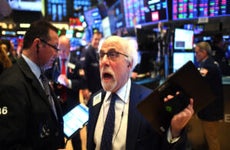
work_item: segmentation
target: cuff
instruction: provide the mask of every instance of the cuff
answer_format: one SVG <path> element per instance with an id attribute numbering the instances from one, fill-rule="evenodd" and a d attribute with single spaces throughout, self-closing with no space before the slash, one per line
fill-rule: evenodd
<path id="1" fill-rule="evenodd" d="M 172 134 L 170 129 L 168 129 L 167 138 L 168 142 L 172 144 L 176 142 L 180 139 L 180 136 L 175 138 L 172 138 Z"/>
<path id="2" fill-rule="evenodd" d="M 68 87 L 70 89 L 72 89 L 72 82 L 69 78 L 68 80 L 68 84 L 69 82 Z"/>

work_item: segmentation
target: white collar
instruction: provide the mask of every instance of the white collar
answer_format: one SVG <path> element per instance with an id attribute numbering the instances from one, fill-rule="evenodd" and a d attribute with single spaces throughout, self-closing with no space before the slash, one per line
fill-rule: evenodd
<path id="1" fill-rule="evenodd" d="M 32 61 L 26 56 L 23 54 L 22 55 L 22 56 L 28 65 L 31 70 L 38 79 L 39 79 L 41 74 L 41 70 L 39 66 Z"/>
<path id="2" fill-rule="evenodd" d="M 116 93 L 123 102 L 126 103 L 128 102 L 130 93 L 131 84 L 131 80 L 129 79 Z M 111 94 L 111 91 L 106 91 L 105 100 L 108 100 Z"/>

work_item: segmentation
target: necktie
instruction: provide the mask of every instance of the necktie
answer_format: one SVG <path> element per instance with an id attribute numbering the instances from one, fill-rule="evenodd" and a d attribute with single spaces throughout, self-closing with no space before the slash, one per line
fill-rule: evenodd
<path id="1" fill-rule="evenodd" d="M 114 129 L 115 121 L 115 100 L 119 98 L 118 97 L 116 93 L 113 93 L 112 96 L 109 109 L 108 112 L 104 126 L 101 142 L 101 150 L 111 150 L 112 148 L 112 141 Z"/>
<path id="2" fill-rule="evenodd" d="M 61 74 L 66 74 L 66 66 L 65 65 L 66 59 L 62 59 L 61 62 L 62 60 L 62 64 L 61 68 L 62 66 L 61 70 Z"/>
<path id="3" fill-rule="evenodd" d="M 62 85 L 60 88 L 60 97 L 62 102 L 65 102 L 67 99 L 67 93 L 66 88 Z M 66 74 L 66 67 L 65 62 L 66 64 L 66 59 L 61 59 L 62 63 L 61 70 L 61 74 L 67 75 Z"/>
<path id="4" fill-rule="evenodd" d="M 57 119 L 57 117 L 56 108 L 54 103 L 53 98 L 51 95 L 50 88 L 49 89 L 49 84 L 48 80 L 44 74 L 42 73 L 40 76 L 40 78 L 42 82 L 44 90 L 48 98 L 49 103 Z"/>

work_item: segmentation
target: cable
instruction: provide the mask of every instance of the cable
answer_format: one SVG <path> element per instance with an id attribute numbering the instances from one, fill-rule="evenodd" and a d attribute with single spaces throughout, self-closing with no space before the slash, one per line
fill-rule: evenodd
<path id="1" fill-rule="evenodd" d="M 124 102 L 123 107 L 120 120 L 119 126 L 117 131 L 114 137 L 113 141 L 115 141 L 116 138 L 121 128 L 121 126 L 123 119 L 125 106 L 126 104 Z"/>
<path id="2" fill-rule="evenodd" d="M 119 132 L 121 128 L 121 126 L 123 119 L 125 108 L 126 104 L 127 103 L 123 102 L 123 106 L 120 120 L 119 126 L 117 131 L 114 137 L 113 142 L 114 142 L 117 137 Z M 127 99 L 127 95 L 128 85 L 126 85 L 126 87 L 124 99 L 125 101 Z"/>

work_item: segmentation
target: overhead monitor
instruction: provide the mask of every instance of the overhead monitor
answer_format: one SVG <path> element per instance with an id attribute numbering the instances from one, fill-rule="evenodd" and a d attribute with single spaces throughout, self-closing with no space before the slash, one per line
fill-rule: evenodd
<path id="1" fill-rule="evenodd" d="M 123 0 L 124 11 L 126 27 L 129 28 L 133 27 L 139 24 L 145 23 L 145 19 L 144 6 L 144 1 L 142 0 L 125 0 L 124 2 Z"/>
<path id="2" fill-rule="evenodd" d="M 46 0 L 45 11 L 45 16 L 51 20 L 51 21 L 58 22 L 64 22 L 69 21 L 69 16 L 67 15 L 68 9 L 67 10 L 67 5 L 66 1 L 54 0 Z"/>
<path id="3" fill-rule="evenodd" d="M 205 27 L 204 24 L 184 24 L 184 29 L 191 30 L 195 31 L 194 32 L 194 35 L 201 34 L 203 31 L 204 33 L 205 28 L 204 30 Z"/>
<path id="4" fill-rule="evenodd" d="M 168 5 L 167 0 L 144 0 L 144 6 L 145 18 L 145 22 L 148 23 L 156 23 L 161 22 L 168 21 Z"/>
<path id="5" fill-rule="evenodd" d="M 110 36 L 111 35 L 111 31 L 110 26 L 109 17 L 104 17 L 106 18 L 102 19 L 102 26 L 103 36 L 106 37 Z"/>
<path id="6" fill-rule="evenodd" d="M 115 2 L 108 10 L 108 15 L 110 22 L 111 33 L 114 34 L 118 32 L 120 28 L 121 29 L 125 27 L 125 22 L 124 11 L 122 5 L 121 0 L 119 0 Z"/>
<path id="7" fill-rule="evenodd" d="M 41 11 L 42 9 L 42 0 L 8 0 L 8 2 L 11 8 L 14 10 L 30 11 Z"/>
<path id="8" fill-rule="evenodd" d="M 230 0 L 204 0 L 200 1 L 192 0 L 172 0 L 172 20 L 178 20 L 193 19 L 207 17 L 212 17 L 225 16 L 230 15 Z"/>
<path id="9" fill-rule="evenodd" d="M 92 29 L 95 28 L 99 29 L 101 25 L 101 20 L 102 20 L 98 7 L 93 7 L 95 8 L 92 8 L 88 10 L 84 11 L 85 20 L 86 20 L 88 27 L 91 27 Z"/>

